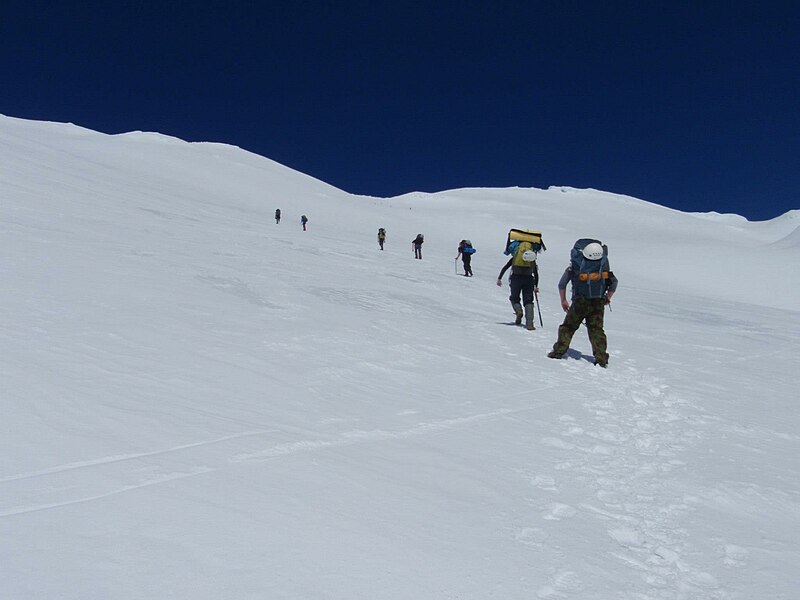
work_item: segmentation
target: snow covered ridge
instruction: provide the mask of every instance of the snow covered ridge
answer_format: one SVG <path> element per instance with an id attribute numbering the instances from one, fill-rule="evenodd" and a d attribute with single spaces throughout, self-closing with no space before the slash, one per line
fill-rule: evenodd
<path id="1" fill-rule="evenodd" d="M 797 210 L 765 223 L 700 217 L 593 190 L 469 189 L 384 199 L 355 196 L 230 145 L 184 143 L 152 134 L 109 136 L 72 126 L 0 117 L 0 373 L 0 599 L 315 598 L 387 600 L 428 599 L 726 600 L 795 598 L 800 560 L 800 424 L 794 376 L 800 329 L 796 298 Z M 563 316 L 555 288 L 573 240 L 587 235 L 607 241 L 620 286 L 605 320 L 611 358 L 607 371 L 592 366 L 585 331 L 578 330 L 567 360 L 546 359 Z M 540 257 L 542 326 L 530 332 L 513 327 L 507 289 L 495 286 L 508 227 L 540 228 L 549 250 Z M 476 246 L 472 279 L 455 274 L 456 245 L 466 237 Z M 411 239 L 424 233 L 423 260 L 413 260 Z M 376 245 L 377 228 L 387 228 L 385 252 Z"/>

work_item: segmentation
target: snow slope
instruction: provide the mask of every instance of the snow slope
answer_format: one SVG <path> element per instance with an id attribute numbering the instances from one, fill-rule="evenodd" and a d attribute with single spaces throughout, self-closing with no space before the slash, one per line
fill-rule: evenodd
<path id="1" fill-rule="evenodd" d="M 0 307 L 0 412 L 0 598 L 119 599 L 528 599 L 697 600 L 793 599 L 800 588 L 800 430 L 794 390 L 799 336 L 797 210 L 763 224 L 722 215 L 690 215 L 617 194 L 571 189 L 469 189 L 385 199 L 357 197 L 241 149 L 215 144 L 191 144 L 156 134 L 104 135 L 73 126 L 0 117 L 0 273 L 5 291 Z M 575 238 L 597 236 L 609 244 L 620 287 L 606 321 L 611 357 L 609 370 L 593 367 L 585 331 L 577 332 L 568 360 L 546 359 L 562 316 L 555 287 Z M 494 286 L 508 227 L 541 228 L 549 250 L 540 259 L 543 326 L 531 333 L 506 324 L 512 317 L 506 289 Z M 456 244 L 467 236 L 477 248 L 472 279 L 455 276 Z M 410 241 L 418 231 L 425 234 L 424 261 L 413 261 Z M 379 226 L 387 228 L 386 252 L 378 251 L 375 235 Z M 280 206 L 284 219 L 276 226 L 271 214 Z M 310 220 L 307 233 L 298 224 L 303 212 Z"/>

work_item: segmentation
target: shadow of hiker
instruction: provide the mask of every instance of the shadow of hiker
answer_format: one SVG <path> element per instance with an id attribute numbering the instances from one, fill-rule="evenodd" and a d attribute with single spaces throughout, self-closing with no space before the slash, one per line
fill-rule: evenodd
<path id="1" fill-rule="evenodd" d="M 595 360 L 593 355 L 586 355 L 579 351 L 572 348 L 569 348 L 566 354 L 566 357 L 578 360 L 582 359 L 594 364 Z"/>

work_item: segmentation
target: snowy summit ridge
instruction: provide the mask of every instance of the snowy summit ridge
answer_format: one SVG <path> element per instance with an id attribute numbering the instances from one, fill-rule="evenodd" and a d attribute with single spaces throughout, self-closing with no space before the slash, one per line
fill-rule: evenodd
<path id="1" fill-rule="evenodd" d="M 5 291 L 0 310 L 3 433 L 0 447 L 0 597 L 73 599 L 218 598 L 465 599 L 714 600 L 795 598 L 800 568 L 800 430 L 793 377 L 800 333 L 795 266 L 798 254 L 796 213 L 761 223 L 688 214 L 593 190 L 471 189 L 384 199 L 356 196 L 233 146 L 183 143 L 157 134 L 104 135 L 73 126 L 0 117 L 0 273 Z M 585 331 L 578 330 L 567 360 L 546 359 L 562 316 L 555 287 L 575 238 L 589 236 L 606 241 L 620 286 L 605 320 L 611 358 L 607 371 L 592 366 Z M 542 326 L 531 332 L 512 327 L 508 291 L 495 286 L 509 227 L 540 229 L 549 250 L 540 257 Z M 457 276 L 456 245 L 468 237 L 476 248 L 472 279 Z M 423 261 L 412 259 L 411 239 L 424 233 Z M 377 228 L 387 230 L 386 251 L 377 250 Z"/>

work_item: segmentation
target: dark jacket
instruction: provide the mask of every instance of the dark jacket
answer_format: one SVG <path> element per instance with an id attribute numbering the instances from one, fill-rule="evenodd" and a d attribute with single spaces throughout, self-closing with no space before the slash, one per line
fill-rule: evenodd
<path id="1" fill-rule="evenodd" d="M 534 261 L 531 267 L 514 266 L 513 264 L 514 256 L 512 256 L 504 266 L 499 274 L 498 279 L 502 279 L 507 270 L 511 267 L 511 276 L 529 277 L 533 277 L 535 287 L 538 287 L 539 278 L 538 267 L 537 263 Z"/>

